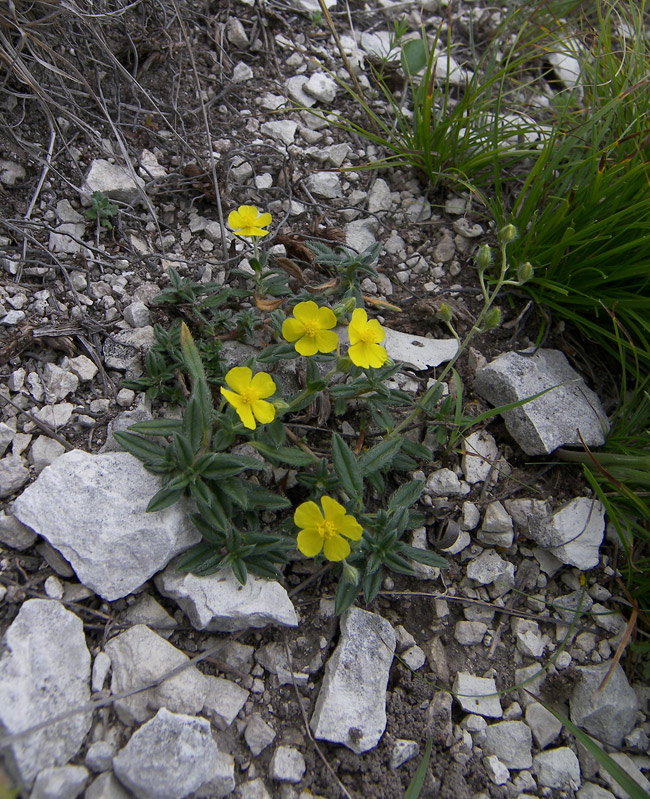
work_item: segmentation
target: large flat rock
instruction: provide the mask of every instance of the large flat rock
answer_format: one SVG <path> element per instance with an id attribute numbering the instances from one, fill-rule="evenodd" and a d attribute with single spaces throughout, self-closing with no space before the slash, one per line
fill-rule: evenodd
<path id="1" fill-rule="evenodd" d="M 67 559 L 82 583 L 108 601 L 116 600 L 137 590 L 152 576 L 165 567 L 173 557 L 199 541 L 201 536 L 190 522 L 188 504 L 181 502 L 160 512 L 146 513 L 145 509 L 151 498 L 161 487 L 160 478 L 146 471 L 140 461 L 124 451 L 93 455 L 76 449 L 63 455 L 45 469 L 14 503 L 14 514 L 18 519 L 44 538 Z"/>

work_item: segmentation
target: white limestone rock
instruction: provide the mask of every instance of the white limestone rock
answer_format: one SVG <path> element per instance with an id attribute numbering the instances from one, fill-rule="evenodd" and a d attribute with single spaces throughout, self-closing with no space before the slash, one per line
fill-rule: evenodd
<path id="1" fill-rule="evenodd" d="M 525 719 L 530 728 L 537 747 L 542 750 L 558 738 L 562 730 L 563 725 L 555 716 L 543 706 L 537 702 L 532 702 L 526 709 Z"/>
<path id="2" fill-rule="evenodd" d="M 58 767 L 50 767 L 40 772 L 35 780 L 30 799 L 76 799 L 84 789 L 89 777 L 88 770 L 82 766 L 67 765 Z"/>
<path id="3" fill-rule="evenodd" d="M 499 453 L 496 441 L 493 436 L 484 430 L 479 430 L 472 433 L 465 438 L 463 444 L 463 455 L 461 461 L 461 467 L 468 483 L 473 484 L 486 480 L 498 458 Z"/>
<path id="4" fill-rule="evenodd" d="M 512 518 L 509 515 L 500 501 L 496 500 L 487 505 L 481 527 L 477 534 L 477 538 L 482 542 L 491 546 L 501 547 L 506 549 L 512 546 L 514 539 L 514 530 Z"/>
<path id="5" fill-rule="evenodd" d="M 167 569 L 155 578 L 156 586 L 163 595 L 174 599 L 187 615 L 194 627 L 199 630 L 220 631 L 225 632 L 265 627 L 270 624 L 292 627 L 298 626 L 296 612 L 286 591 L 278 582 L 249 574 L 245 587 L 240 584 L 230 569 L 224 569 L 216 574 L 203 577 L 177 572 L 172 563 Z"/>
<path id="6" fill-rule="evenodd" d="M 244 732 L 244 738 L 252 754 L 256 757 L 268 746 L 275 740 L 276 734 L 272 727 L 266 723 L 259 713 L 253 713 L 249 719 Z"/>
<path id="7" fill-rule="evenodd" d="M 31 446 L 28 458 L 36 473 L 40 473 L 44 468 L 52 463 L 65 452 L 65 448 L 62 444 L 46 435 L 41 435 L 36 438 Z"/>
<path id="8" fill-rule="evenodd" d="M 81 199 L 84 204 L 89 206 L 91 195 L 96 191 L 101 192 L 111 199 L 117 201 L 130 204 L 136 201 L 145 185 L 141 177 L 135 176 L 126 168 L 117 164 L 113 164 L 103 159 L 94 159 L 89 168 L 81 192 Z"/>
<path id="9" fill-rule="evenodd" d="M 154 682 L 167 672 L 186 663 L 190 658 L 144 625 L 136 625 L 107 642 L 105 650 L 112 662 L 111 692 L 117 695 Z M 114 705 L 117 715 L 124 724 L 131 725 L 150 719 L 161 707 L 180 713 L 199 713 L 203 708 L 208 691 L 208 681 L 195 666 L 191 666 L 165 680 L 155 687 L 115 701 Z"/>
<path id="10" fill-rule="evenodd" d="M 543 751 L 533 757 L 533 772 L 537 777 L 540 785 L 544 787 L 578 790 L 581 785 L 581 772 L 578 759 L 574 752 L 568 747 L 560 747 L 555 749 Z"/>
<path id="11" fill-rule="evenodd" d="M 214 778 L 215 766 L 218 761 L 219 750 L 212 736 L 209 721 L 191 716 L 172 713 L 162 707 L 153 719 L 142 726 L 133 734 L 124 748 L 119 751 L 113 761 L 113 768 L 120 782 L 131 791 L 137 799 L 183 799 L 198 790 Z"/>
<path id="12" fill-rule="evenodd" d="M 494 550 L 485 550 L 476 558 L 468 563 L 466 576 L 482 585 L 492 585 L 499 584 L 506 591 L 514 587 L 515 581 L 514 575 L 515 571 L 514 564 L 506 561 Z"/>
<path id="13" fill-rule="evenodd" d="M 337 83 L 324 72 L 317 71 L 312 74 L 304 86 L 304 91 L 320 102 L 329 103 L 333 102 L 336 96 L 338 89 Z"/>
<path id="14" fill-rule="evenodd" d="M 207 681 L 208 689 L 204 702 L 203 712 L 209 716 L 218 729 L 225 730 L 231 725 L 245 704 L 250 694 L 248 690 L 227 679 L 210 675 L 204 675 L 204 679 Z"/>
<path id="15" fill-rule="evenodd" d="M 589 497 L 579 497 L 572 500 L 544 519 L 531 518 L 529 532 L 530 536 L 538 543 L 564 564 L 571 565 L 583 571 L 596 567 L 599 563 L 599 554 L 605 531 L 605 509 L 599 501 Z"/>
<path id="16" fill-rule="evenodd" d="M 463 496 L 470 492 L 470 486 L 465 481 L 460 481 L 457 475 L 451 469 L 443 468 L 435 471 L 429 474 L 426 481 L 425 488 L 426 492 L 435 497 L 458 496 Z"/>
<path id="17" fill-rule="evenodd" d="M 352 607 L 340 618 L 341 636 L 336 649 L 326 665 L 324 678 L 310 723 L 315 738 L 343 744 L 358 754 L 376 746 L 385 730 L 386 722 L 386 688 L 396 643 L 394 630 L 388 622 L 378 615 Z"/>
<path id="18" fill-rule="evenodd" d="M 269 773 L 272 779 L 279 782 L 285 782 L 295 784 L 300 782 L 306 770 L 306 764 L 303 756 L 296 748 L 289 746 L 279 746 L 274 753 L 269 766 Z"/>
<path id="19" fill-rule="evenodd" d="M 419 744 L 415 741 L 408 739 L 396 739 L 391 752 L 389 764 L 391 769 L 397 769 L 406 762 L 419 754 Z"/>
<path id="20" fill-rule="evenodd" d="M 160 512 L 146 514 L 145 509 L 150 499 L 161 487 L 160 479 L 145 470 L 141 463 L 128 453 L 117 452 L 95 455 L 76 450 L 63 455 L 42 471 L 36 481 L 30 485 L 14 503 L 14 512 L 18 519 L 44 538 L 68 560 L 81 582 L 108 601 L 120 598 L 136 590 L 175 556 L 200 540 L 200 535 L 190 522 L 186 503 L 182 502 Z"/>
<path id="21" fill-rule="evenodd" d="M 308 176 L 306 183 L 307 188 L 316 198 L 325 199 L 333 199 L 342 196 L 342 190 L 339 176 L 331 172 L 316 172 Z"/>
<path id="22" fill-rule="evenodd" d="M 5 635 L 0 663 L 0 730 L 10 736 L 50 719 L 72 708 L 87 703 L 90 698 L 90 655 L 87 648 L 81 620 L 55 600 L 30 599 L 25 602 Z M 66 765 L 78 752 L 90 728 L 91 713 L 80 713 L 46 727 L 12 743 L 4 752 L 5 765 L 15 781 L 29 789 L 40 772 L 49 767 Z"/>
<path id="23" fill-rule="evenodd" d="M 0 499 L 7 498 L 19 490 L 28 481 L 30 473 L 25 461 L 19 456 L 11 454 L 5 457 L 0 460 Z"/>
<path id="24" fill-rule="evenodd" d="M 511 352 L 500 355 L 477 373 L 474 384 L 477 393 L 497 407 L 528 398 L 548 389 L 545 394 L 503 414 L 507 429 L 527 455 L 549 454 L 559 447 L 566 445 L 581 445 L 581 435 L 588 447 L 603 445 L 608 427 L 607 416 L 597 395 L 587 387 L 583 379 L 569 364 L 564 354 L 557 350 L 541 349 L 533 354 L 527 355 Z"/>
<path id="25" fill-rule="evenodd" d="M 615 752 L 610 754 L 614 761 L 645 791 L 647 795 L 650 795 L 650 782 L 642 772 L 638 765 L 645 767 L 647 763 L 641 762 L 637 765 L 632 757 L 622 752 Z M 609 773 L 605 768 L 599 767 L 599 775 L 608 786 L 612 793 L 619 799 L 628 799 L 629 795 Z"/>
<path id="26" fill-rule="evenodd" d="M 639 706 L 638 697 L 630 685 L 622 668 L 617 664 L 604 687 L 598 690 L 611 665 L 611 661 L 579 668 L 580 680 L 576 683 L 570 698 L 570 715 L 571 721 L 602 742 L 615 747 L 621 747 L 624 738 L 634 727 Z"/>
<path id="27" fill-rule="evenodd" d="M 467 672 L 457 672 L 453 688 L 453 695 L 465 712 L 491 718 L 502 718 L 503 712 L 494 679 L 477 677 Z"/>
<path id="28" fill-rule="evenodd" d="M 484 747 L 486 752 L 497 756 L 502 763 L 509 769 L 529 769 L 532 765 L 532 736 L 530 728 L 523 721 L 504 721 L 488 726 L 485 732 L 486 738 Z"/>
<path id="29" fill-rule="evenodd" d="M 510 777 L 510 773 L 507 767 L 499 759 L 496 755 L 489 755 L 483 758 L 483 764 L 486 772 L 491 781 L 496 785 L 503 785 L 509 781 Z"/>

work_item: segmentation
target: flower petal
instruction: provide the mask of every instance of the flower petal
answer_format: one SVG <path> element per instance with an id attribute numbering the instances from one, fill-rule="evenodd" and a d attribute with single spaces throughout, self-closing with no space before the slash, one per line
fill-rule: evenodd
<path id="1" fill-rule="evenodd" d="M 350 342 L 353 345 L 357 343 L 361 340 L 367 321 L 367 312 L 363 309 L 355 309 L 352 315 L 348 328 L 348 334 Z"/>
<path id="2" fill-rule="evenodd" d="M 308 357 L 315 355 L 319 350 L 316 337 L 311 335 L 305 335 L 300 340 L 295 343 L 295 349 L 300 355 Z"/>
<path id="3" fill-rule="evenodd" d="M 221 388 L 221 392 L 223 396 L 231 405 L 237 409 L 245 402 L 241 395 L 223 388 Z"/>
<path id="4" fill-rule="evenodd" d="M 233 229 L 237 229 L 243 227 L 244 223 L 238 210 L 233 210 L 228 217 L 228 225 Z"/>
<path id="5" fill-rule="evenodd" d="M 385 339 L 385 332 L 378 320 L 374 319 L 368 322 L 366 330 L 373 333 L 375 343 L 379 343 Z"/>
<path id="6" fill-rule="evenodd" d="M 250 384 L 252 389 L 256 392 L 258 399 L 264 399 L 273 395 L 276 391 L 276 384 L 270 375 L 265 372 L 258 372 L 253 376 Z"/>
<path id="7" fill-rule="evenodd" d="M 369 364 L 371 368 L 381 368 L 385 363 L 388 357 L 386 350 L 378 344 L 369 344 L 368 347 L 369 351 L 368 358 Z"/>
<path id="8" fill-rule="evenodd" d="M 259 227 L 258 217 L 259 219 L 259 212 L 256 206 L 247 205 L 243 205 L 238 207 L 239 216 L 242 222 L 242 227 L 250 226 L 255 227 Z"/>
<path id="9" fill-rule="evenodd" d="M 327 560 L 337 562 L 344 560 L 350 553 L 350 546 L 346 540 L 340 536 L 337 535 L 325 540 L 324 545 L 324 553 Z"/>
<path id="10" fill-rule="evenodd" d="M 348 349 L 348 356 L 356 366 L 363 368 L 369 368 L 370 365 L 368 353 L 368 345 L 362 341 L 354 344 Z"/>
<path id="11" fill-rule="evenodd" d="M 329 353 L 336 349 L 339 343 L 338 336 L 334 331 L 328 330 L 323 330 L 316 334 L 316 342 L 319 353 Z"/>
<path id="12" fill-rule="evenodd" d="M 242 403 L 241 407 L 236 407 L 236 411 L 240 419 L 245 427 L 249 429 L 256 429 L 256 424 L 250 404 L 246 403 Z"/>
<path id="13" fill-rule="evenodd" d="M 317 317 L 319 308 L 316 303 L 310 300 L 311 301 L 304 301 L 297 304 L 293 309 L 293 313 L 296 318 L 304 322 L 313 322 Z"/>
<path id="14" fill-rule="evenodd" d="M 239 393 L 241 393 L 250 387 L 252 376 L 252 370 L 248 367 L 233 367 L 225 376 L 225 380 L 228 386 Z"/>
<path id="15" fill-rule="evenodd" d="M 352 515 L 346 515 L 337 525 L 337 529 L 340 534 L 345 536 L 350 539 L 356 541 L 360 540 L 363 534 L 363 527 Z"/>
<path id="16" fill-rule="evenodd" d="M 264 400 L 257 400 L 251 403 L 252 412 L 257 419 L 261 424 L 268 424 L 274 420 L 276 413 L 276 409 L 273 404 Z"/>
<path id="17" fill-rule="evenodd" d="M 317 318 L 319 324 L 322 329 L 329 329 L 335 327 L 337 323 L 337 319 L 332 309 L 326 306 L 324 306 L 318 309 Z"/>
<path id="18" fill-rule="evenodd" d="M 325 520 L 332 522 L 336 525 L 338 520 L 340 520 L 346 513 L 345 507 L 339 503 L 339 502 L 328 496 L 323 496 L 321 499 L 321 504 L 323 509 Z"/>
<path id="19" fill-rule="evenodd" d="M 282 336 L 289 342 L 293 342 L 299 340 L 305 333 L 305 326 L 299 319 L 289 318 L 283 322 L 282 329 Z"/>
<path id="20" fill-rule="evenodd" d="M 266 212 L 259 214 L 259 215 L 255 223 L 257 227 L 265 227 L 272 223 L 272 214 Z"/>
<path id="21" fill-rule="evenodd" d="M 314 557 L 320 553 L 323 547 L 323 538 L 318 533 L 315 528 L 309 528 L 299 531 L 297 538 L 297 546 L 300 552 L 301 552 L 308 557 Z"/>
<path id="22" fill-rule="evenodd" d="M 298 527 L 305 528 L 313 527 L 314 528 L 318 525 L 323 523 L 324 519 L 320 509 L 316 503 L 312 501 L 307 501 L 297 507 L 294 514 L 294 522 Z"/>

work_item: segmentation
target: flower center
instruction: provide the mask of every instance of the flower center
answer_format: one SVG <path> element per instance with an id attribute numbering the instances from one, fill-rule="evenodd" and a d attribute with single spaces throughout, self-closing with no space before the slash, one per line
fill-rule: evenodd
<path id="1" fill-rule="evenodd" d="M 257 392 L 251 387 L 249 387 L 241 391 L 240 395 L 245 405 L 250 405 L 258 399 Z"/>
<path id="2" fill-rule="evenodd" d="M 313 320 L 308 320 L 303 322 L 305 329 L 305 335 L 308 337 L 314 337 L 320 330 L 320 326 L 317 321 Z"/>
<path id="3" fill-rule="evenodd" d="M 360 332 L 359 338 L 361 343 L 366 344 L 372 344 L 376 343 L 376 337 L 375 332 L 367 328 Z"/>
<path id="4" fill-rule="evenodd" d="M 337 535 L 336 527 L 332 522 L 327 520 L 319 524 L 317 528 L 319 535 L 325 539 L 329 539 Z"/>

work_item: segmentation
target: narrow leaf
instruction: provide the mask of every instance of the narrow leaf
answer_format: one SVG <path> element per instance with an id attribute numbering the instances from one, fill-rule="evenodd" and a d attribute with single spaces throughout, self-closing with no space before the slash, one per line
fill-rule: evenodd
<path id="1" fill-rule="evenodd" d="M 170 489 L 166 487 L 156 493 L 149 503 L 146 509 L 147 512 L 153 512 L 160 511 L 176 503 L 184 494 L 184 489 Z"/>
<path id="2" fill-rule="evenodd" d="M 140 460 L 145 462 L 157 459 L 165 459 L 165 449 L 157 443 L 148 440 L 129 432 L 114 432 L 114 437 L 125 450 Z"/>
<path id="3" fill-rule="evenodd" d="M 297 447 L 280 446 L 276 447 L 272 447 L 257 441 L 250 441 L 250 444 L 256 448 L 264 457 L 272 463 L 284 463 L 292 466 L 301 467 L 315 465 L 318 461 L 317 457 Z"/>
<path id="4" fill-rule="evenodd" d="M 359 468 L 364 476 L 381 470 L 390 465 L 401 448 L 402 442 L 401 438 L 396 437 L 394 438 L 387 438 L 372 448 L 361 455 L 358 462 Z"/>
<path id="5" fill-rule="evenodd" d="M 424 482 L 420 480 L 412 480 L 400 486 L 391 496 L 388 503 L 388 511 L 396 511 L 402 508 L 407 508 L 419 500 L 424 488 Z"/>
<path id="6" fill-rule="evenodd" d="M 150 436 L 171 436 L 175 432 L 179 432 L 182 427 L 182 421 L 178 419 L 154 419 L 136 423 L 130 426 L 128 430 Z"/>
<path id="7" fill-rule="evenodd" d="M 433 744 L 433 737 L 428 742 L 422 759 L 415 772 L 404 795 L 403 799 L 419 799 L 425 781 L 430 758 Z"/>
<path id="8" fill-rule="evenodd" d="M 362 473 L 353 454 L 339 434 L 334 433 L 332 441 L 332 456 L 334 469 L 339 479 L 342 488 L 350 498 L 361 499 L 363 490 L 363 486 Z"/>
<path id="9" fill-rule="evenodd" d="M 181 325 L 180 336 L 181 352 L 182 352 L 184 363 L 193 381 L 206 380 L 205 372 L 201 358 L 188 327 L 184 321 Z"/>

